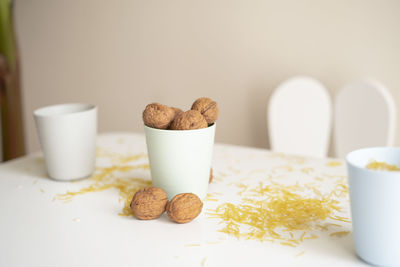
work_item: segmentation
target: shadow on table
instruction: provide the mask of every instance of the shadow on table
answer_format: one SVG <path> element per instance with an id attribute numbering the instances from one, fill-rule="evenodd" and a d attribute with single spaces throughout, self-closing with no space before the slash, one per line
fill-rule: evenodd
<path id="1" fill-rule="evenodd" d="M 320 235 L 320 239 L 312 240 L 307 245 L 307 250 L 313 250 L 317 253 L 321 255 L 325 255 L 333 257 L 341 260 L 350 261 L 361 266 L 368 266 L 364 261 L 359 258 L 356 254 L 353 243 L 353 234 L 351 231 L 347 236 L 343 237 L 331 237 L 328 235 Z"/>
<path id="2" fill-rule="evenodd" d="M 160 218 L 155 219 L 158 223 L 175 224 L 177 224 L 170 220 L 166 214 L 165 212 L 164 214 L 159 217 Z M 133 215 L 124 217 L 125 219 L 129 220 L 138 221 L 136 222 L 147 221 L 145 220 L 141 220 L 137 218 L 132 214 Z M 118 213 L 118 210 L 116 210 L 116 213 Z M 153 220 L 148 220 L 151 221 Z"/>

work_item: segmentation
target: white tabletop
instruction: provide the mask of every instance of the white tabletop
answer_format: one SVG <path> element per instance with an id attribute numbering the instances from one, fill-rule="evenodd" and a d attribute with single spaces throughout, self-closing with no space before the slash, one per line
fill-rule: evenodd
<path id="1" fill-rule="evenodd" d="M 165 214 L 157 220 L 142 221 L 130 216 L 119 216 L 124 206 L 118 190 L 109 185 L 110 181 L 126 182 L 135 189 L 150 183 L 150 172 L 147 165 L 145 138 L 142 134 L 122 133 L 101 134 L 98 139 L 97 178 L 73 182 L 57 182 L 47 178 L 43 157 L 37 153 L 0 165 L 0 266 L 236 266 L 360 266 L 365 264 L 355 256 L 353 247 L 350 218 L 345 164 L 341 161 L 332 159 L 317 159 L 273 153 L 262 149 L 216 144 L 213 157 L 214 180 L 209 187 L 209 197 L 205 200 L 202 214 L 192 222 L 185 224 L 174 224 Z M 329 218 L 312 222 L 307 230 L 293 230 L 291 234 L 283 228 L 275 229 L 281 239 L 267 234 L 257 238 L 250 238 L 250 229 L 258 233 L 265 230 L 252 228 L 242 223 L 238 223 L 236 233 L 240 233 L 241 237 L 219 231 L 227 228 L 227 221 L 213 215 L 217 207 L 225 203 L 238 206 L 248 199 L 270 199 L 266 190 L 260 196 L 260 189 L 268 185 L 272 188 L 285 189 L 304 198 L 336 200 L 340 210 L 332 212 Z M 71 201 L 62 201 L 62 194 L 81 191 L 91 185 L 100 191 L 69 196 Z"/>

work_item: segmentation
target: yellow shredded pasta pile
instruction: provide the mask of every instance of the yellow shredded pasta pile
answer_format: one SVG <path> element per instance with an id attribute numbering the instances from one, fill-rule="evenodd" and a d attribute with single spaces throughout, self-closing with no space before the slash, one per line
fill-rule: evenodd
<path id="1" fill-rule="evenodd" d="M 144 187 L 150 186 L 152 181 L 141 178 L 129 177 L 122 177 L 119 175 L 136 169 L 149 169 L 149 164 L 127 165 L 127 163 L 138 160 L 147 156 L 142 154 L 138 155 L 122 156 L 115 154 L 107 153 L 103 151 L 101 155 L 97 154 L 97 157 L 107 157 L 111 159 L 113 164 L 112 166 L 97 168 L 93 176 L 83 181 L 89 181 L 92 183 L 76 191 L 68 191 L 65 193 L 56 195 L 54 199 L 66 202 L 72 201 L 75 196 L 93 192 L 97 192 L 106 190 L 112 188 L 116 189 L 118 192 L 120 197 L 120 201 L 124 201 L 124 205 L 122 210 L 118 215 L 125 216 L 133 215 L 130 208 L 130 202 L 135 192 Z"/>
<path id="2" fill-rule="evenodd" d="M 381 162 L 377 161 L 374 160 L 367 164 L 366 167 L 368 169 L 374 170 L 389 171 L 400 171 L 400 168 L 396 165 L 389 164 L 385 162 Z"/>
<path id="3" fill-rule="evenodd" d="M 304 197 L 299 193 L 306 190 L 298 184 L 289 186 L 277 184 L 266 185 L 260 184 L 260 186 L 248 190 L 246 196 L 242 198 L 239 204 L 226 203 L 219 205 L 216 209 L 207 214 L 212 218 L 220 219 L 224 226 L 220 231 L 238 238 L 255 239 L 262 241 L 278 241 L 283 245 L 294 247 L 307 239 L 313 239 L 319 237 L 315 235 L 315 231 L 327 231 L 337 227 L 341 227 L 341 225 L 332 223 L 325 221 L 329 219 L 334 221 L 349 222 L 350 219 L 334 214 L 341 211 L 339 204 L 332 193 L 325 195 L 321 194 L 316 188 L 316 197 Z M 345 235 L 344 231 L 331 236 L 340 236 Z"/>

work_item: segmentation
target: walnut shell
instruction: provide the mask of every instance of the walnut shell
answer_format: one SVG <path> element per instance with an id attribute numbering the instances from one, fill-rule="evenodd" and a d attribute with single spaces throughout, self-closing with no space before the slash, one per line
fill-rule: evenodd
<path id="1" fill-rule="evenodd" d="M 206 128 L 208 125 L 204 117 L 198 111 L 194 110 L 190 110 L 185 112 L 184 112 L 177 115 L 171 124 L 170 129 L 173 130 L 191 130 L 195 129 Z"/>
<path id="2" fill-rule="evenodd" d="M 184 112 L 180 109 L 175 107 L 171 107 L 172 110 L 173 108 L 174 114 L 174 118 L 178 115 Z"/>
<path id="3" fill-rule="evenodd" d="M 168 217 L 173 221 L 177 223 L 186 223 L 191 221 L 198 216 L 201 212 L 203 205 L 202 201 L 200 200 L 198 196 L 192 193 L 183 193 L 175 196 L 172 200 L 168 202 L 166 209 Z"/>
<path id="4" fill-rule="evenodd" d="M 133 213 L 138 219 L 144 220 L 148 220 L 155 219 L 159 217 L 164 213 L 168 200 L 166 192 L 163 189 L 155 187 L 147 187 L 137 191 L 133 197 L 132 201 L 130 206 Z"/>
<path id="5" fill-rule="evenodd" d="M 218 118 L 219 110 L 216 102 L 209 98 L 203 97 L 198 99 L 193 103 L 193 104 L 191 108 L 192 110 L 196 110 L 200 112 L 204 117 L 209 125 L 215 122 Z"/>
<path id="6" fill-rule="evenodd" d="M 152 103 L 148 105 L 147 105 L 144 111 L 143 112 L 143 120 L 145 125 L 149 127 L 160 129 L 167 129 L 173 120 L 175 116 L 175 110 L 172 108 L 168 107 L 168 106 L 157 103 Z"/>
<path id="7" fill-rule="evenodd" d="M 212 182 L 213 178 L 213 170 L 214 169 L 210 168 L 209 182 L 210 184 Z"/>

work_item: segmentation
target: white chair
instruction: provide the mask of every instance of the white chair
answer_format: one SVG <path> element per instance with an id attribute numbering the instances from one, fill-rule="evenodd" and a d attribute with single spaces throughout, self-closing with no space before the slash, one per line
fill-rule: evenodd
<path id="1" fill-rule="evenodd" d="M 378 81 L 365 81 L 355 82 L 345 86 L 338 94 L 336 98 L 335 108 L 334 131 L 335 152 L 338 157 L 343 158 L 351 151 L 360 148 L 378 146 L 394 146 L 396 118 L 396 108 L 394 100 L 386 88 Z"/>
<path id="2" fill-rule="evenodd" d="M 302 76 L 297 76 L 284 82 L 275 89 L 270 99 L 267 113 L 270 143 L 273 151 L 295 154 L 319 157 L 326 157 L 329 146 L 332 117 L 332 105 L 330 97 L 325 87 L 319 82 L 313 78 Z"/>

